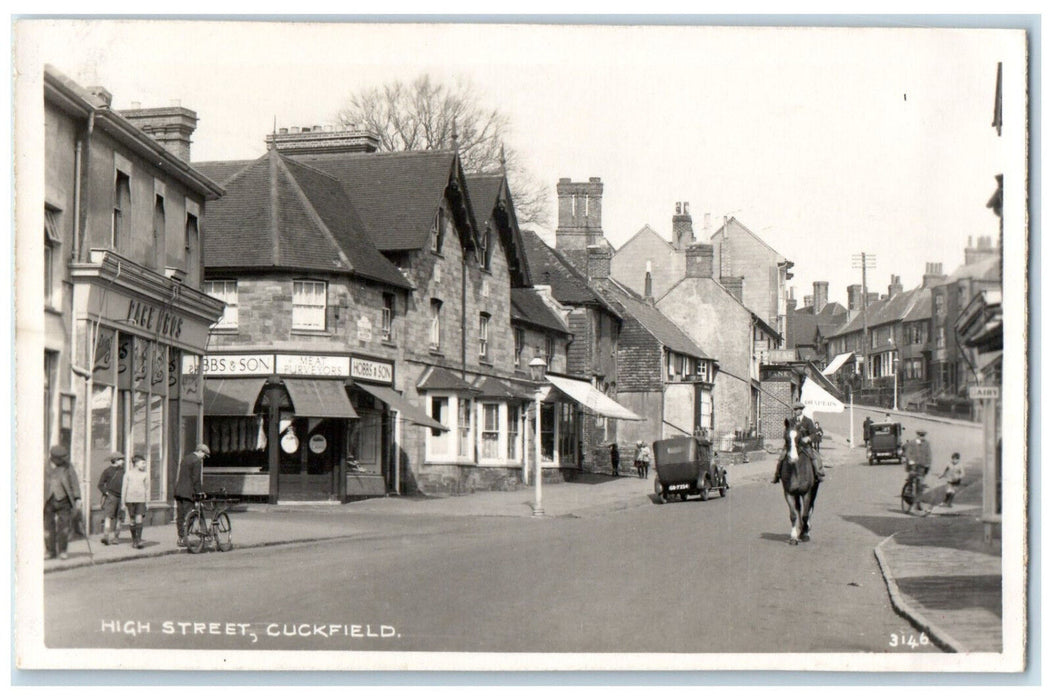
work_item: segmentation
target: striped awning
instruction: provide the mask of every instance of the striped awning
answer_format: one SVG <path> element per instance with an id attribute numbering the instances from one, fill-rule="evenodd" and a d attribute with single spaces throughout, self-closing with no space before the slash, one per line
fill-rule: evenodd
<path id="1" fill-rule="evenodd" d="M 206 378 L 204 384 L 204 414 L 208 416 L 250 416 L 256 413 L 255 406 L 261 390 L 266 380 L 260 377 L 250 378 L 239 377 L 235 378 Z"/>
<path id="2" fill-rule="evenodd" d="M 635 421 L 645 420 L 604 394 L 587 382 L 553 375 L 546 375 L 546 381 L 551 383 L 558 391 L 592 413 L 610 418 Z"/>
<path id="3" fill-rule="evenodd" d="M 284 383 L 292 401 L 295 414 L 302 417 L 323 418 L 357 418 L 358 415 L 351 404 L 345 389 L 343 380 L 285 378 Z"/>

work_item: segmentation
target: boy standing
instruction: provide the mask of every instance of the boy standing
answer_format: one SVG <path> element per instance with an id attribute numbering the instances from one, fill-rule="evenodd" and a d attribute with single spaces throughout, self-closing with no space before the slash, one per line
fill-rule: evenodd
<path id="1" fill-rule="evenodd" d="M 103 545 L 116 544 L 119 538 L 121 498 L 121 492 L 125 469 L 125 456 L 118 452 L 113 452 L 109 457 L 109 465 L 102 473 L 97 486 L 103 497 L 102 504 L 102 511 L 104 516 L 103 535 L 101 541 Z"/>
<path id="2" fill-rule="evenodd" d="M 125 473 L 122 484 L 121 499 L 127 512 L 133 539 L 132 546 L 137 549 L 143 549 L 142 537 L 143 523 L 149 491 L 149 478 L 146 469 L 146 458 L 136 453 L 132 461 L 132 468 Z"/>
<path id="3" fill-rule="evenodd" d="M 951 507 L 957 488 L 962 482 L 964 474 L 963 467 L 959 464 L 961 455 L 957 452 L 953 452 L 950 463 L 939 476 L 939 478 L 947 478 L 947 487 L 943 505 L 948 508 Z"/>

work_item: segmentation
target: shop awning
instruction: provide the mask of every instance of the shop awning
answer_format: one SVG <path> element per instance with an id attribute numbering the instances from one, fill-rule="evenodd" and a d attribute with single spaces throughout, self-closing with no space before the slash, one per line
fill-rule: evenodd
<path id="1" fill-rule="evenodd" d="M 545 379 L 562 393 L 592 413 L 610 418 L 625 420 L 640 421 L 645 420 L 607 396 L 585 381 L 575 380 L 563 377 L 548 375 Z"/>
<path id="2" fill-rule="evenodd" d="M 466 381 L 447 369 L 440 367 L 430 367 L 425 370 L 417 384 L 417 388 L 422 391 L 452 391 L 478 393 L 478 390 L 473 387 Z"/>
<path id="3" fill-rule="evenodd" d="M 250 378 L 240 377 L 236 378 L 206 378 L 204 384 L 204 414 L 210 416 L 250 416 L 255 414 L 255 406 L 261 390 L 266 380 L 262 377 Z"/>
<path id="4" fill-rule="evenodd" d="M 285 378 L 284 383 L 292 401 L 294 411 L 297 416 L 319 418 L 357 418 L 358 416 L 349 400 L 343 380 Z"/>
<path id="5" fill-rule="evenodd" d="M 837 355 L 822 372 L 823 375 L 827 376 L 831 376 L 855 353 L 849 352 Z"/>
<path id="6" fill-rule="evenodd" d="M 450 429 L 429 416 L 421 409 L 413 405 L 404 397 L 389 387 L 372 385 L 355 382 L 356 387 L 370 394 L 398 412 L 401 418 L 415 424 L 431 428 L 446 431 Z"/>

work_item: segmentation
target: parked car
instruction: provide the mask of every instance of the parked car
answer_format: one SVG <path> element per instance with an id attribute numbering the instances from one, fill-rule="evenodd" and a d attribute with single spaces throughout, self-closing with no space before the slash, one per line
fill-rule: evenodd
<path id="1" fill-rule="evenodd" d="M 895 422 L 885 422 L 881 423 L 873 423 L 870 427 L 870 437 L 867 449 L 867 457 L 870 465 L 887 460 L 896 460 L 898 464 L 902 464 L 904 457 L 904 445 L 902 439 L 902 424 Z"/>
<path id="2" fill-rule="evenodd" d="M 654 489 L 660 503 L 664 503 L 674 495 L 685 501 L 689 496 L 698 495 L 703 500 L 707 500 L 711 491 L 716 490 L 722 498 L 729 487 L 726 476 L 726 470 L 718 467 L 716 455 L 709 440 L 701 437 L 684 436 L 659 440 L 653 443 L 655 473 Z"/>

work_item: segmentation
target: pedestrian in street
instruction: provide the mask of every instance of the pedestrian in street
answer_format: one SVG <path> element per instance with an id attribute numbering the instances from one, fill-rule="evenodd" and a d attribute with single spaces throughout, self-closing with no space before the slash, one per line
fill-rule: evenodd
<path id="1" fill-rule="evenodd" d="M 639 478 L 647 478 L 652 458 L 651 452 L 649 446 L 642 440 L 637 441 L 636 450 L 634 458 L 634 466 L 636 467 Z"/>
<path id="2" fill-rule="evenodd" d="M 868 415 L 863 422 L 863 436 L 864 444 L 868 447 L 869 442 L 871 437 L 871 427 L 873 423 L 872 419 Z"/>
<path id="3" fill-rule="evenodd" d="M 81 498 L 77 474 L 69 459 L 69 453 L 66 447 L 56 444 L 50 449 L 49 462 L 45 463 L 44 496 L 45 557 L 49 559 L 57 557 L 64 560 L 68 558 L 67 552 L 70 527 L 74 510 L 80 508 Z"/>
<path id="4" fill-rule="evenodd" d="M 195 495 L 203 493 L 203 458 L 210 455 L 210 450 L 207 444 L 201 443 L 195 447 L 194 451 L 184 456 L 179 466 L 174 493 L 176 502 L 177 546 L 182 547 L 187 546 L 185 526 L 187 516 L 192 509 Z"/>
<path id="5" fill-rule="evenodd" d="M 144 547 L 142 540 L 143 523 L 149 492 L 149 477 L 146 467 L 146 460 L 144 456 L 137 454 L 132 458 L 132 468 L 125 473 L 122 484 L 121 498 L 127 513 L 132 535 L 132 546 L 138 550 Z"/>
<path id="6" fill-rule="evenodd" d="M 962 482 L 964 474 L 963 468 L 960 464 L 960 453 L 954 452 L 951 457 L 951 461 L 939 476 L 940 479 L 947 478 L 947 486 L 943 505 L 948 508 L 952 506 L 957 488 Z"/>
<path id="7" fill-rule="evenodd" d="M 125 456 L 119 452 L 112 452 L 109 457 L 109 465 L 102 473 L 98 482 L 97 486 L 102 495 L 102 510 L 104 519 L 103 528 L 102 545 L 117 544 L 119 538 L 120 520 L 122 515 L 121 506 L 121 492 L 125 469 Z"/>
<path id="8" fill-rule="evenodd" d="M 816 452 L 821 452 L 821 443 L 823 439 L 824 432 L 820 425 L 819 421 L 814 421 L 815 429 L 815 433 L 813 437 L 812 443 Z"/>
<path id="9" fill-rule="evenodd" d="M 619 466 L 620 456 L 618 446 L 616 442 L 613 442 L 610 447 L 610 457 L 613 475 L 616 477 L 619 476 Z"/>

